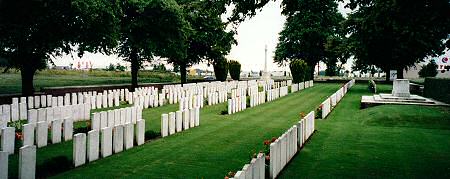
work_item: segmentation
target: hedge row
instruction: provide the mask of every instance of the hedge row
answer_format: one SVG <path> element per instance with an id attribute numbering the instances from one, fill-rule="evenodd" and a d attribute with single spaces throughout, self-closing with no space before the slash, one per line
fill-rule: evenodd
<path id="1" fill-rule="evenodd" d="M 450 78 L 427 78 L 425 79 L 424 88 L 424 96 L 427 97 L 449 104 L 450 104 Z"/>

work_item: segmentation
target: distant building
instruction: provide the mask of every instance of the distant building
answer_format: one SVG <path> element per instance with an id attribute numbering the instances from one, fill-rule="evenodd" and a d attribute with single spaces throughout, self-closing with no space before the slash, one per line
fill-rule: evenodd
<path id="1" fill-rule="evenodd" d="M 444 55 L 437 57 L 435 57 L 427 58 L 424 63 L 418 63 L 414 65 L 416 66 L 411 67 L 407 70 L 404 70 L 404 77 L 408 79 L 411 79 L 420 78 L 418 74 L 421 69 L 422 69 L 422 65 L 426 65 L 431 60 L 432 60 L 436 63 L 438 67 L 437 68 L 438 73 L 436 77 L 443 78 L 450 78 L 450 50 L 447 50 Z"/>

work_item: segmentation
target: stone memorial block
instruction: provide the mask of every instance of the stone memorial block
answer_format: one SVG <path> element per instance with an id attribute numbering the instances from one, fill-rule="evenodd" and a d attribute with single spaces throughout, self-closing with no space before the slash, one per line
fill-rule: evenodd
<path id="1" fill-rule="evenodd" d="M 183 110 L 183 129 L 186 130 L 190 128 L 190 117 L 189 110 L 185 109 L 187 110 Z"/>
<path id="2" fill-rule="evenodd" d="M 41 107 L 45 107 L 43 108 L 47 107 L 47 99 L 46 95 L 41 95 L 40 97 Z"/>
<path id="3" fill-rule="evenodd" d="M 169 135 L 170 135 L 174 134 L 176 130 L 174 129 L 176 129 L 175 122 L 176 124 L 175 114 L 174 112 L 170 112 L 169 115 Z"/>
<path id="4" fill-rule="evenodd" d="M 42 122 L 38 122 L 36 126 L 36 144 L 38 148 L 40 148 L 46 146 L 47 146 L 48 140 L 48 123 L 45 121 L 40 121 Z"/>
<path id="5" fill-rule="evenodd" d="M 52 95 L 46 95 L 45 99 L 46 97 L 46 106 L 48 107 L 52 107 L 53 105 L 52 106 L 53 103 L 52 102 L 53 98 L 52 100 Z"/>
<path id="6" fill-rule="evenodd" d="M 69 118 L 65 118 L 64 121 L 63 128 L 64 126 L 63 134 L 64 132 L 64 141 L 67 141 L 72 140 L 73 134 L 73 120 Z"/>
<path id="7" fill-rule="evenodd" d="M 101 156 L 104 158 L 110 156 L 112 153 L 112 128 L 108 127 L 106 128 L 102 128 L 101 131 Z"/>
<path id="8" fill-rule="evenodd" d="M 232 100 L 230 99 L 228 99 L 228 109 L 227 107 L 228 111 L 228 114 L 232 114 Z"/>
<path id="9" fill-rule="evenodd" d="M 51 101 L 51 106 L 53 107 L 57 107 L 58 105 L 58 97 L 56 97 L 52 96 Z"/>
<path id="10" fill-rule="evenodd" d="M 54 108 L 51 107 L 47 108 L 43 108 L 46 109 L 46 122 L 49 124 L 51 124 L 52 121 L 55 120 L 54 115 Z"/>
<path id="11" fill-rule="evenodd" d="M 270 178 L 276 178 L 278 169 L 279 167 L 277 161 L 278 160 L 277 155 L 278 145 L 274 142 L 270 144 L 270 157 L 269 172 Z"/>
<path id="12" fill-rule="evenodd" d="M 161 136 L 164 137 L 168 136 L 169 132 L 169 118 L 168 114 L 162 114 L 161 117 Z"/>
<path id="13" fill-rule="evenodd" d="M 143 119 L 139 120 L 138 120 L 136 124 L 136 129 L 135 134 L 136 142 L 138 146 L 144 144 L 145 140 L 145 120 Z"/>
<path id="14" fill-rule="evenodd" d="M 10 113 L 11 117 L 11 121 L 15 121 L 19 120 L 19 105 L 18 103 L 14 103 L 10 105 L 10 109 L 11 115 Z"/>
<path id="15" fill-rule="evenodd" d="M 113 109 L 114 115 L 114 124 L 115 126 L 120 125 L 121 125 L 120 117 L 121 119 L 120 110 L 118 109 L 114 110 Z"/>
<path id="16" fill-rule="evenodd" d="M 115 93 L 114 100 L 114 104 L 116 107 L 120 106 L 120 104 L 119 93 Z"/>
<path id="17" fill-rule="evenodd" d="M 195 116 L 196 118 L 195 113 L 195 109 L 190 109 L 189 112 L 190 110 L 189 114 L 190 112 L 189 120 L 190 118 L 189 125 L 190 123 L 190 128 L 195 127 Z"/>
<path id="18" fill-rule="evenodd" d="M 200 124 L 200 108 L 199 107 L 195 107 L 194 109 L 195 111 L 195 126 L 199 126 Z"/>
<path id="19" fill-rule="evenodd" d="M 159 94 L 159 106 L 163 106 L 164 104 L 164 103 L 165 97 L 164 99 L 165 95 L 163 94 Z"/>
<path id="20" fill-rule="evenodd" d="M 76 93 L 71 93 L 71 105 L 75 105 L 78 104 L 78 98 Z"/>
<path id="21" fill-rule="evenodd" d="M 87 158 L 89 162 L 91 162 L 97 160 L 99 157 L 99 151 L 100 153 L 99 147 L 100 149 L 99 142 L 99 136 L 100 138 L 99 131 L 97 130 L 92 130 L 88 132 L 87 147 Z"/>
<path id="22" fill-rule="evenodd" d="M 9 153 L 7 154 L 12 154 L 14 153 L 15 139 L 15 128 L 13 127 L 6 127 L 1 129 L 0 128 L 1 138 L 1 146 L 0 146 L 2 151 Z"/>
<path id="23" fill-rule="evenodd" d="M 117 125 L 114 127 L 113 134 L 113 147 L 114 153 L 118 153 L 123 151 L 124 145 L 124 129 L 123 125 Z"/>
<path id="24" fill-rule="evenodd" d="M 64 106 L 72 105 L 71 104 L 71 100 L 70 102 L 71 98 L 70 100 L 71 97 L 71 94 L 70 93 L 66 93 L 64 97 Z"/>
<path id="25" fill-rule="evenodd" d="M 8 122 L 12 121 L 11 120 L 11 106 L 7 104 L 3 105 L 2 106 L 2 111 L 3 115 L 2 117 L 3 119 L 1 120 Z"/>
<path id="26" fill-rule="evenodd" d="M 127 123 L 131 123 L 132 121 L 132 109 L 133 108 L 129 107 L 125 109 L 126 113 L 125 124 Z"/>
<path id="27" fill-rule="evenodd" d="M 119 108 L 120 114 L 120 123 L 118 124 L 122 125 L 125 124 L 126 118 L 126 109 L 124 108 L 120 109 Z"/>
<path id="28" fill-rule="evenodd" d="M 36 109 L 29 109 L 28 112 L 27 117 L 28 123 L 35 123 L 37 122 L 38 114 Z"/>
<path id="29" fill-rule="evenodd" d="M 134 125 L 136 123 L 137 117 L 137 106 L 133 107 L 131 107 L 131 121 Z"/>
<path id="30" fill-rule="evenodd" d="M 113 96 L 114 98 L 113 94 L 109 94 L 107 95 L 108 99 L 107 98 L 108 102 L 108 106 L 110 107 L 113 107 L 114 105 L 114 100 Z"/>
<path id="31" fill-rule="evenodd" d="M 41 105 L 40 98 L 41 100 L 40 96 L 34 96 L 34 108 L 39 108 L 41 107 L 40 103 Z"/>
<path id="32" fill-rule="evenodd" d="M 108 94 L 107 93 L 103 93 L 101 97 L 102 97 L 101 99 L 102 103 L 101 101 L 102 104 L 103 109 L 104 108 L 108 108 Z"/>
<path id="33" fill-rule="evenodd" d="M 91 130 L 99 130 L 101 129 L 100 124 L 100 113 L 94 113 L 92 114 L 91 125 Z"/>
<path id="34" fill-rule="evenodd" d="M 114 110 L 110 110 L 108 111 L 107 112 L 107 127 L 114 127 L 115 123 L 115 115 Z"/>
<path id="35" fill-rule="evenodd" d="M 79 133 L 74 135 L 73 148 L 73 158 L 74 166 L 77 167 L 82 165 L 85 164 L 86 160 L 86 134 L 84 133 Z"/>
<path id="36" fill-rule="evenodd" d="M 241 171 L 237 171 L 234 176 L 234 179 L 245 179 L 245 173 L 244 173 Z"/>
<path id="37" fill-rule="evenodd" d="M 90 114 L 91 110 L 90 112 L 91 109 L 89 104 L 84 104 L 84 114 L 83 118 L 86 120 L 87 120 L 90 118 Z"/>
<path id="38" fill-rule="evenodd" d="M 24 120 L 22 119 L 27 119 L 27 104 L 25 103 L 19 103 L 19 119 Z"/>
<path id="39" fill-rule="evenodd" d="M 52 129 L 52 142 L 53 144 L 58 143 L 62 142 L 61 141 L 62 135 L 61 133 L 62 129 L 62 121 L 64 120 L 60 119 L 56 119 L 58 120 L 55 120 L 51 122 L 52 126 L 51 131 Z"/>
<path id="40" fill-rule="evenodd" d="M 409 80 L 407 79 L 395 79 L 393 82 L 393 84 L 392 95 L 396 97 L 410 97 L 410 93 Z"/>
<path id="41" fill-rule="evenodd" d="M 23 140 L 22 142 L 23 146 L 30 145 L 34 145 L 35 129 L 35 124 L 24 124 L 23 127 L 22 131 L 23 133 Z"/>
<path id="42" fill-rule="evenodd" d="M 46 120 L 46 108 L 41 108 L 37 109 L 37 117 L 38 115 L 37 122 L 47 121 Z"/>
<path id="43" fill-rule="evenodd" d="M 27 103 L 27 97 L 20 97 L 20 102 L 18 103 Z"/>
<path id="44" fill-rule="evenodd" d="M 26 98 L 28 99 L 27 103 L 28 109 L 30 109 L 34 108 L 34 97 L 30 96 Z"/>
<path id="45" fill-rule="evenodd" d="M 95 98 L 96 103 L 96 107 L 97 109 L 101 109 L 102 107 L 102 94 L 100 93 L 96 95 L 96 100 Z"/>
<path id="46" fill-rule="evenodd" d="M 133 147 L 134 141 L 134 124 L 132 123 L 128 123 L 124 125 L 124 146 L 125 150 L 127 150 Z"/>
<path id="47" fill-rule="evenodd" d="M 107 113 L 106 111 L 102 111 L 101 113 L 100 111 L 100 127 L 101 129 L 107 127 L 108 127 Z"/>
<path id="48" fill-rule="evenodd" d="M 8 159 L 9 155 L 8 152 L 2 151 L 0 151 L 0 179 L 8 179 Z"/>
<path id="49" fill-rule="evenodd" d="M 96 109 L 97 108 L 97 104 L 96 100 L 97 96 L 90 96 L 90 101 L 91 109 Z"/>
<path id="50" fill-rule="evenodd" d="M 57 96 L 57 103 L 53 105 L 56 106 L 63 106 L 64 104 L 64 97 L 62 96 Z"/>
<path id="51" fill-rule="evenodd" d="M 183 128 L 183 117 L 182 117 L 183 115 L 181 111 L 176 111 L 176 132 L 181 132 Z"/>
<path id="52" fill-rule="evenodd" d="M 34 146 L 24 146 L 19 149 L 19 167 L 18 178 L 25 179 L 33 179 L 35 178 L 36 168 L 36 146 L 32 145 Z"/>
<path id="53" fill-rule="evenodd" d="M 143 108 L 140 106 L 136 107 L 137 109 L 136 108 L 137 114 L 137 120 L 143 119 L 142 112 Z"/>

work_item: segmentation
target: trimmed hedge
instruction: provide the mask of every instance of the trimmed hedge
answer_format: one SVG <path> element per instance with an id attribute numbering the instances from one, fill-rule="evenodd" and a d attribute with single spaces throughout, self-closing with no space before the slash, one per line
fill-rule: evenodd
<path id="1" fill-rule="evenodd" d="M 450 104 L 450 78 L 426 78 L 424 84 L 424 96 L 427 97 L 435 99 L 435 100 Z"/>
<path id="2" fill-rule="evenodd" d="M 213 63 L 214 72 L 215 74 L 216 80 L 221 81 L 226 81 L 228 73 L 228 62 L 223 58 L 218 60 Z"/>
<path id="3" fill-rule="evenodd" d="M 306 73 L 308 72 L 307 68 L 308 68 L 307 64 L 304 60 L 300 60 L 296 59 L 297 60 L 292 60 L 289 65 L 293 79 L 293 83 L 299 83 L 305 81 L 306 77 L 307 77 Z"/>
<path id="4" fill-rule="evenodd" d="M 230 60 L 228 66 L 230 75 L 233 80 L 239 80 L 240 78 L 241 69 L 241 65 L 238 61 Z"/>

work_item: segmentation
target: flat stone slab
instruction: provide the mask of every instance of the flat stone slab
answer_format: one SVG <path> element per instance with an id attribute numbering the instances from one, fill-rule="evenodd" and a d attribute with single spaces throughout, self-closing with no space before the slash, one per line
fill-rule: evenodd
<path id="1" fill-rule="evenodd" d="M 450 106 L 450 105 L 431 99 L 422 97 L 417 95 L 411 95 L 412 98 L 399 97 L 391 96 L 393 95 L 389 96 L 391 94 L 383 94 L 379 95 L 367 96 L 362 96 L 361 99 L 361 108 L 365 108 L 372 105 L 389 104 L 411 105 L 416 105 L 435 106 Z"/>

